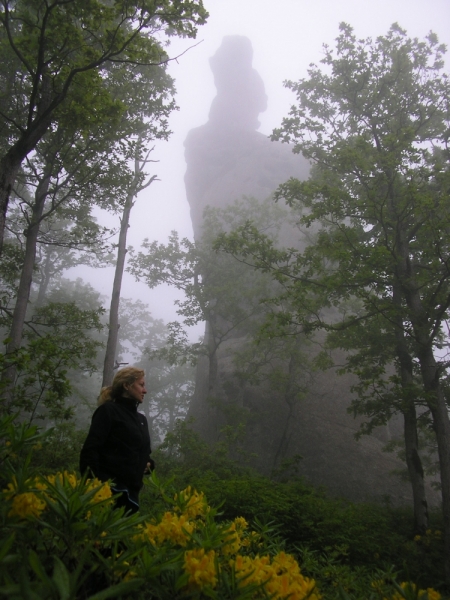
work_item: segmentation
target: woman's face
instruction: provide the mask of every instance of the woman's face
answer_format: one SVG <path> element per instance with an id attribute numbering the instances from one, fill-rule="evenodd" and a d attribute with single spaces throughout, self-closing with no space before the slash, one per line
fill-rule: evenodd
<path id="1" fill-rule="evenodd" d="M 145 385 L 145 381 L 143 377 L 136 380 L 133 384 L 124 386 L 127 395 L 141 403 L 143 402 L 144 396 L 147 392 Z"/>

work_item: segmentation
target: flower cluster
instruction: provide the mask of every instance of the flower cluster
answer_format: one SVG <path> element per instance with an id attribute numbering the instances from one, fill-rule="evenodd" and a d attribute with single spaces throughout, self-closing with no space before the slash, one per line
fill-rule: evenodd
<path id="1" fill-rule="evenodd" d="M 414 597 L 419 599 L 428 600 L 441 600 L 441 594 L 432 588 L 428 588 L 427 590 L 417 590 L 415 583 L 405 582 L 400 583 L 400 588 L 405 591 L 409 591 L 414 593 Z M 395 592 L 390 598 L 383 598 L 383 600 L 404 600 L 404 596 L 399 592 Z"/>
<path id="2" fill-rule="evenodd" d="M 16 516 L 21 519 L 25 519 L 31 517 L 38 518 L 46 507 L 46 503 L 33 492 L 27 492 L 23 493 L 17 494 L 12 498 L 12 506 L 7 516 Z"/>
<path id="3" fill-rule="evenodd" d="M 211 550 L 207 552 L 202 548 L 195 549 L 186 551 L 184 555 L 184 563 L 183 567 L 185 572 L 189 575 L 189 582 L 190 586 L 200 589 L 208 586 L 212 588 L 216 587 L 218 581 L 215 562 L 216 554 L 214 550 Z"/>
<path id="4" fill-rule="evenodd" d="M 186 515 L 179 515 L 169 512 L 165 512 L 159 524 L 146 523 L 142 528 L 141 539 L 145 538 L 149 540 L 154 546 L 159 545 L 167 541 L 182 546 L 186 545 L 195 527 L 195 523 L 189 520 Z"/>
<path id="5" fill-rule="evenodd" d="M 77 485 L 78 481 L 76 475 L 65 470 L 65 471 L 61 472 L 57 472 L 56 474 L 46 476 L 44 479 L 52 486 L 58 486 L 56 485 L 64 486 L 68 485 L 70 487 L 74 489 Z"/>
<path id="6" fill-rule="evenodd" d="M 289 597 L 290 600 L 302 600 L 307 598 L 311 600 L 320 600 L 321 596 L 315 589 L 315 581 L 302 575 L 298 564 L 292 556 L 283 552 L 281 552 L 274 557 L 265 556 L 252 558 L 247 556 L 237 555 L 234 564 L 235 573 L 240 580 L 240 586 L 251 584 L 263 586 L 271 598 L 280 599 Z"/>
<path id="7" fill-rule="evenodd" d="M 178 512 L 182 512 L 187 518 L 191 520 L 200 517 L 204 517 L 209 510 L 209 507 L 203 492 L 199 493 L 188 486 L 187 488 L 174 496 L 174 500 L 177 506 L 175 510 Z"/>
<path id="8" fill-rule="evenodd" d="M 138 539 L 150 541 L 154 546 L 160 545 L 166 542 L 185 547 L 196 527 L 199 520 L 200 522 L 208 512 L 210 510 L 203 493 L 199 493 L 189 487 L 174 496 L 174 512 L 165 512 L 158 523 L 153 522 L 147 523 L 141 527 L 141 531 L 137 538 Z"/>
<path id="9" fill-rule="evenodd" d="M 87 491 L 89 492 L 95 489 L 97 490 L 92 499 L 91 503 L 95 504 L 109 500 L 112 502 L 112 492 L 110 487 L 108 483 L 102 482 L 96 478 L 91 480 L 87 480 Z"/>
<path id="10" fill-rule="evenodd" d="M 15 476 L 3 491 L 5 498 L 12 501 L 11 508 L 8 513 L 8 517 L 18 517 L 19 519 L 34 518 L 38 518 L 46 507 L 46 502 L 39 492 L 46 488 L 39 481 L 30 479 L 26 481 L 26 491 L 19 491 L 19 485 Z"/>
<path id="11" fill-rule="evenodd" d="M 74 489 L 80 485 L 80 481 L 74 473 L 63 471 L 56 474 L 26 479 L 20 490 L 16 477 L 13 477 L 11 481 L 3 491 L 4 496 L 7 500 L 11 500 L 11 508 L 7 516 L 18 517 L 19 519 L 38 518 L 45 509 L 47 505 L 47 500 L 52 497 L 52 493 L 51 488 L 64 487 L 68 487 Z M 96 479 L 86 481 L 87 485 L 86 492 L 97 490 L 89 504 L 96 504 L 112 498 L 111 490 L 109 485 Z"/>
<path id="12" fill-rule="evenodd" d="M 140 534 L 135 538 L 142 542 L 149 541 L 156 550 L 166 543 L 186 548 L 183 555 L 183 571 L 188 577 L 188 590 L 202 591 L 206 588 L 217 588 L 223 574 L 234 572 L 239 589 L 244 593 L 244 588 L 248 587 L 257 590 L 263 587 L 266 594 L 275 599 L 290 598 L 294 600 L 310 599 L 319 600 L 320 596 L 315 589 L 315 582 L 303 576 L 297 563 L 293 557 L 282 552 L 271 558 L 267 556 L 245 556 L 252 540 L 260 538 L 257 532 L 248 532 L 248 522 L 240 516 L 230 523 L 225 523 L 217 528 L 217 546 L 213 549 L 206 549 L 199 544 L 211 512 L 203 495 L 189 487 L 175 496 L 173 512 L 165 512 L 159 522 L 147 523 L 141 527 Z"/>
<path id="13" fill-rule="evenodd" d="M 226 535 L 224 546 L 221 549 L 223 553 L 232 555 L 237 553 L 242 546 L 246 546 L 250 543 L 248 539 L 244 539 L 244 535 L 248 527 L 247 521 L 242 517 L 237 517 L 225 531 Z M 251 533 L 255 535 L 255 532 Z"/>

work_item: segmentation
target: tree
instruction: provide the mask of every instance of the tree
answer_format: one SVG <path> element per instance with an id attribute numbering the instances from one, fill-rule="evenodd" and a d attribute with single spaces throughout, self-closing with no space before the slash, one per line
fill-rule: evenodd
<path id="1" fill-rule="evenodd" d="M 77 266 L 84 265 L 93 268 L 102 268 L 107 264 L 112 262 L 112 254 L 109 242 L 109 238 L 112 234 L 110 230 L 99 225 L 97 221 L 91 218 L 84 218 L 86 214 L 78 214 L 75 220 L 53 218 L 43 223 L 40 232 L 37 249 L 33 282 L 37 289 L 37 294 L 34 300 L 36 306 L 41 306 L 44 302 L 51 282 L 53 283 L 63 276 L 67 270 Z"/>
<path id="2" fill-rule="evenodd" d="M 52 290 L 47 303 L 35 310 L 28 320 L 25 335 L 26 344 L 15 352 L 17 378 L 14 403 L 3 402 L 2 413 L 18 412 L 30 422 L 39 419 L 52 424 L 58 421 L 70 419 L 74 413 L 74 405 L 69 401 L 73 394 L 73 388 L 69 374 L 76 372 L 80 380 L 80 373 L 92 373 L 97 369 L 96 356 L 103 343 L 98 334 L 103 327 L 101 316 L 105 310 L 91 299 L 96 296 L 90 286 L 84 286 L 84 306 L 74 301 L 82 286 L 81 281 L 71 282 L 66 281 L 61 288 Z M 1 361 L 2 368 L 6 357 L 2 354 Z"/>
<path id="3" fill-rule="evenodd" d="M 12 356 L 21 345 L 35 267 L 37 246 L 44 241 L 44 237 L 39 235 L 44 221 L 54 220 L 56 216 L 69 219 L 78 225 L 77 234 L 82 234 L 76 243 L 98 247 L 103 228 L 93 226 L 91 215 L 93 205 L 92 198 L 95 198 L 98 205 L 115 205 L 108 200 L 111 195 L 120 197 L 120 185 L 123 180 L 120 176 L 108 177 L 108 173 L 117 168 L 112 153 L 109 161 L 105 155 L 107 142 L 114 143 L 110 124 L 96 129 L 85 136 L 74 135 L 59 128 L 54 132 L 50 132 L 43 137 L 34 156 L 26 161 L 26 165 L 19 177 L 21 184 L 16 191 L 17 198 L 16 202 L 23 216 L 21 232 L 16 232 L 16 239 L 24 240 L 24 253 L 6 349 L 7 355 Z M 13 361 L 2 374 L 3 382 L 9 381 L 5 391 L 11 393 L 15 378 L 15 367 Z M 69 245 L 69 238 L 66 237 L 64 244 Z M 92 239 L 87 239 L 90 233 Z"/>
<path id="4" fill-rule="evenodd" d="M 120 109 L 120 105 L 113 102 L 103 86 L 103 78 L 108 76 L 108 67 L 113 64 L 126 64 L 129 68 L 140 65 L 158 65 L 168 60 L 160 41 L 162 34 L 195 37 L 197 26 L 203 24 L 208 16 L 200 0 L 119 1 L 83 0 L 0 0 L 0 44 L 6 58 L 6 65 L 12 69 L 4 77 L 1 114 L 4 121 L 2 151 L 0 159 L 0 253 L 2 248 L 9 198 L 22 162 L 34 149 L 44 134 L 57 122 L 70 129 L 76 127 L 83 132 L 88 127 L 97 109 L 109 104 L 112 111 Z"/>
<path id="5" fill-rule="evenodd" d="M 286 213 L 281 208 L 271 206 L 271 201 L 261 204 L 250 198 L 238 201 L 224 210 L 210 209 L 205 210 L 202 240 L 195 243 L 186 238 L 181 240 L 176 232 L 172 232 L 168 244 L 144 241 L 142 250 L 129 258 L 129 271 L 138 279 L 145 281 L 150 288 L 164 283 L 174 286 L 185 294 L 184 299 L 176 301 L 179 315 L 183 317 L 183 325 L 177 322 L 169 324 L 169 344 L 164 357 L 174 362 L 196 361 L 199 356 L 205 356 L 208 363 L 208 396 L 215 397 L 217 390 L 217 352 L 222 344 L 237 335 L 251 335 L 262 321 L 266 310 L 260 299 L 270 296 L 273 285 L 269 277 L 264 277 L 245 266 L 239 264 L 224 253 L 212 252 L 212 243 L 219 233 L 232 228 L 252 216 L 259 219 L 259 225 L 275 235 L 282 225 Z M 185 328 L 205 321 L 207 326 L 204 343 L 188 344 Z"/>
<path id="6" fill-rule="evenodd" d="M 114 211 L 122 210 L 128 215 L 135 196 L 143 187 L 141 169 L 133 175 L 128 166 L 131 157 L 139 160 L 144 140 L 167 137 L 167 116 L 173 108 L 173 80 L 165 73 L 165 66 L 140 66 L 130 69 L 128 65 L 118 64 L 104 69 L 103 87 L 110 100 L 104 108 L 100 106 L 90 120 L 90 125 L 81 132 L 75 127 L 67 129 L 60 124 L 43 135 L 32 158 L 27 158 L 18 179 L 22 185 L 15 191 L 20 197 L 20 204 L 28 207 L 23 211 L 27 221 L 24 231 L 26 240 L 25 253 L 7 348 L 7 352 L 11 355 L 20 347 L 31 285 L 39 233 L 45 220 L 53 218 L 55 214 L 80 221 L 82 216 L 86 235 L 94 205 Z M 124 241 L 129 222 L 123 219 L 119 243 L 118 268 L 125 251 Z M 110 363 L 111 379 L 114 354 L 109 345 L 116 329 L 113 325 L 110 329 L 106 358 L 112 355 Z M 3 380 L 8 379 L 13 386 L 15 374 L 13 364 L 4 372 Z M 114 311 L 117 293 L 114 289 L 111 317 L 117 323 L 117 305 Z M 27 202 L 29 188 L 36 188 L 32 199 Z M 122 107 L 111 114 L 110 103 Z M 90 244 L 98 246 L 98 238 L 93 237 Z M 94 227 L 90 227 L 89 233 L 94 233 Z"/>
<path id="7" fill-rule="evenodd" d="M 142 147 L 141 138 L 139 138 L 139 142 L 136 147 L 135 153 L 135 160 L 134 177 L 129 187 L 122 213 L 117 248 L 117 257 L 111 298 L 109 318 L 109 330 L 105 353 L 103 374 L 102 387 L 111 385 L 113 378 L 117 348 L 119 329 L 119 308 L 121 292 L 121 288 L 127 250 L 126 242 L 129 225 L 130 215 L 138 194 L 145 189 L 156 179 L 156 175 L 149 177 L 147 181 L 142 180 L 145 173 L 144 168 L 148 162 L 154 162 L 149 159 L 150 150 L 141 160 Z"/>
<path id="8" fill-rule="evenodd" d="M 109 315 L 109 330 L 104 362 L 103 377 L 103 386 L 111 385 L 117 348 L 119 324 L 119 307 L 122 281 L 127 250 L 126 242 L 131 212 L 138 195 L 156 180 L 156 175 L 147 177 L 146 168 L 149 163 L 157 162 L 149 158 L 154 148 L 148 149 L 148 143 L 156 139 L 167 140 L 170 133 L 167 127 L 167 119 L 171 111 L 176 108 L 173 98 L 174 90 L 173 80 L 166 74 L 165 66 L 138 69 L 139 79 L 130 77 L 127 70 L 122 74 L 125 86 L 120 86 L 117 95 L 129 108 L 124 120 L 131 123 L 126 140 L 128 147 L 124 157 L 134 162 L 134 170 L 127 186 L 122 211 L 117 250 L 117 255 Z"/>
<path id="9" fill-rule="evenodd" d="M 252 218 L 275 242 L 281 234 L 292 236 L 295 229 L 289 224 L 289 211 L 274 204 L 271 198 L 263 202 L 250 198 L 244 198 L 221 210 L 210 208 L 205 211 L 202 239 L 194 243 L 187 239 L 180 240 L 173 232 L 167 244 L 144 242 L 144 249 L 129 258 L 129 271 L 152 287 L 162 283 L 172 285 L 184 293 L 184 298 L 177 301 L 178 312 L 183 321 L 169 323 L 166 343 L 149 354 L 152 359 L 147 371 L 147 377 L 158 376 L 154 385 L 159 386 L 159 376 L 165 382 L 167 369 L 171 382 L 176 374 L 170 372 L 168 365 L 183 366 L 189 363 L 197 365 L 195 398 L 210 404 L 216 412 L 214 425 L 224 424 L 222 434 L 243 432 L 244 428 L 259 422 L 264 412 L 245 402 L 246 393 L 255 385 L 272 391 L 280 404 L 275 408 L 287 416 L 279 436 L 274 436 L 273 467 L 277 468 L 291 451 L 290 440 L 294 434 L 293 417 L 302 398 L 314 383 L 314 376 L 310 358 L 311 346 L 307 336 L 292 335 L 273 339 L 259 331 L 272 308 L 268 300 L 281 290 L 270 278 L 220 252 L 214 252 L 213 243 L 219 233 L 230 230 Z M 192 343 L 185 328 L 206 321 L 204 341 Z M 236 454 L 237 443 L 232 451 Z M 179 388 L 174 387 L 174 396 Z"/>
<path id="10" fill-rule="evenodd" d="M 325 46 L 324 67 L 311 66 L 308 79 L 286 84 L 297 95 L 297 103 L 272 138 L 294 143 L 294 152 L 301 153 L 315 164 L 314 176 L 308 182 L 288 181 L 279 188 L 276 197 L 301 210 L 303 225 L 319 228 L 315 242 L 304 251 L 278 251 L 249 226 L 224 243 L 231 252 L 241 252 L 258 267 L 270 271 L 285 287 L 285 295 L 291 303 L 291 313 L 279 318 L 294 317 L 304 328 L 349 329 L 358 326 L 374 330 L 378 321 L 379 339 L 389 339 L 400 395 L 396 400 L 405 417 L 405 436 L 412 452 L 416 451 L 415 405 L 424 402 L 431 414 L 438 447 L 445 527 L 446 577 L 450 581 L 450 424 L 447 405 L 441 381 L 445 368 L 436 355 L 450 304 L 450 265 L 448 192 L 450 180 L 448 139 L 450 83 L 443 69 L 443 47 L 431 32 L 424 41 L 409 38 L 398 25 L 393 25 L 384 38 L 357 40 L 350 25 L 341 24 L 335 50 Z M 413 485 L 416 514 L 420 513 L 420 470 L 411 465 L 410 475 L 417 485 Z M 372 360 L 380 368 L 372 374 L 374 378 L 390 376 L 373 352 Z M 350 349 L 365 346 L 361 336 L 352 346 L 348 336 L 341 346 Z M 325 309 L 333 309 L 333 320 Z"/>

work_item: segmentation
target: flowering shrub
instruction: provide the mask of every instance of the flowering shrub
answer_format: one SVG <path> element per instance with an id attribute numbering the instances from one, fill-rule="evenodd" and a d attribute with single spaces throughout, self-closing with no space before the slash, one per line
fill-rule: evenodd
<path id="1" fill-rule="evenodd" d="M 376 592 L 377 598 L 382 598 L 382 600 L 441 600 L 442 597 L 440 593 L 430 587 L 426 590 L 421 589 L 413 583 L 409 582 L 403 582 L 399 585 L 395 582 L 381 579 L 372 582 L 372 587 Z M 391 591 L 387 591 L 389 588 Z"/>
<path id="2" fill-rule="evenodd" d="M 200 590 L 206 587 L 216 588 L 218 582 L 216 570 L 216 554 L 214 550 L 206 551 L 202 548 L 185 551 L 184 558 L 183 569 L 189 576 L 188 582 L 190 589 L 198 589 Z"/>
<path id="3" fill-rule="evenodd" d="M 249 530 L 248 523 L 241 517 L 230 523 L 217 523 L 214 509 L 208 506 L 205 497 L 189 487 L 166 501 L 172 504 L 170 511 L 166 511 L 160 518 L 139 525 L 139 533 L 134 540 L 144 545 L 147 554 L 154 558 L 148 561 L 150 573 L 155 574 L 155 564 L 159 563 L 158 556 L 162 553 L 171 558 L 173 589 L 166 597 L 209 597 L 226 598 L 232 590 L 232 598 L 282 598 L 319 600 L 322 596 L 315 590 L 315 582 L 302 575 L 299 566 L 293 557 L 283 552 L 274 555 L 264 554 L 264 540 L 257 532 Z M 145 564 L 133 567 L 136 575 L 146 577 Z M 149 584 L 154 586 L 154 581 L 149 580 Z M 153 484 L 158 485 L 154 477 Z"/>
<path id="4" fill-rule="evenodd" d="M 414 584 L 407 582 L 402 582 L 399 587 L 398 591 L 395 592 L 393 596 L 385 600 L 401 600 L 404 598 L 408 598 L 422 600 L 441 600 L 441 594 L 435 590 L 430 588 L 426 590 L 421 590 Z"/>
<path id="5" fill-rule="evenodd" d="M 220 521 L 214 508 L 209 506 L 204 495 L 191 488 L 169 495 L 153 474 L 149 484 L 161 500 L 158 506 L 165 507 L 151 515 L 124 515 L 123 509 L 115 509 L 110 486 L 95 479 L 89 480 L 67 471 L 44 475 L 32 471 L 30 456 L 43 439 L 36 429 L 17 425 L 9 417 L 0 422 L 0 460 L 0 479 L 2 486 L 0 509 L 0 597 L 16 600 L 40 598 L 76 600 L 80 599 L 125 598 L 175 600 L 184 598 L 250 600 L 265 599 L 318 600 L 322 598 L 314 579 L 305 575 L 295 558 L 284 550 L 282 542 L 267 529 L 250 526 L 242 516 L 230 521 Z M 374 583 L 365 598 L 377 600 L 440 600 L 440 595 L 434 589 L 421 590 L 412 584 L 397 584 L 381 580 Z M 341 589 L 339 598 L 351 598 Z"/>
<path id="6" fill-rule="evenodd" d="M 4 499 L 12 501 L 12 507 L 8 513 L 8 517 L 17 517 L 20 519 L 35 518 L 39 517 L 46 507 L 48 502 L 52 502 L 53 495 L 51 491 L 67 488 L 75 489 L 80 485 L 80 481 L 75 474 L 65 471 L 51 475 L 27 479 L 20 490 L 16 477 L 14 475 L 12 480 L 3 491 Z M 86 480 L 86 491 L 89 495 L 89 500 L 94 504 L 104 503 L 109 500 L 109 504 L 112 504 L 112 493 L 109 484 L 100 482 L 98 479 Z M 88 508 L 90 503 L 86 503 L 86 513 L 88 517 L 92 514 Z M 90 492 L 94 492 L 91 499 Z"/>

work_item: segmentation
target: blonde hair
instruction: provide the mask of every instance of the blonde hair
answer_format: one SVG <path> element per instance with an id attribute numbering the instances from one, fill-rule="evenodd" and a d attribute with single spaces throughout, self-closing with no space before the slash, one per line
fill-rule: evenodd
<path id="1" fill-rule="evenodd" d="M 132 385 L 135 381 L 144 377 L 145 373 L 144 371 L 135 367 L 127 367 L 118 371 L 114 377 L 112 385 L 102 388 L 98 400 L 98 406 L 106 402 L 114 400 L 122 395 L 124 392 L 125 385 Z"/>

